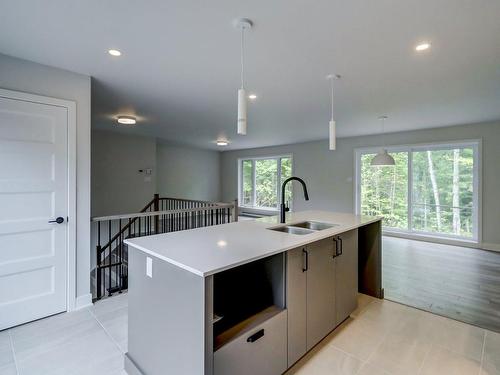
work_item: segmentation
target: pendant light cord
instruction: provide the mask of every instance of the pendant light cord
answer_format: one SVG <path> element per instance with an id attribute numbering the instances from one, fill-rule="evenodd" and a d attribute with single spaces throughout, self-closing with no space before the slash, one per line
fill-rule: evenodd
<path id="1" fill-rule="evenodd" d="M 334 81 L 332 77 L 331 79 L 331 118 L 332 122 L 334 118 Z"/>
<path id="2" fill-rule="evenodd" d="M 242 25 L 241 30 L 241 87 L 243 90 L 244 86 L 244 31 L 245 29 Z"/>
<path id="3" fill-rule="evenodd" d="M 382 124 L 382 128 L 383 148 L 385 149 L 386 144 L 385 139 L 385 121 L 387 117 L 384 115 L 385 116 L 381 116 Z"/>

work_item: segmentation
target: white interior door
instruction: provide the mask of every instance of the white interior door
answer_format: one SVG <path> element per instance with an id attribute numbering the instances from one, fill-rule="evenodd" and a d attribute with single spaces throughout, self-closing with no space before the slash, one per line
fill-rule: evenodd
<path id="1" fill-rule="evenodd" d="M 68 176 L 68 109 L 63 107 L 4 97 L 0 96 L 0 330 L 53 314 L 65 311 L 67 307 L 67 256 Z M 49 223 L 58 217 L 65 219 L 62 223 Z"/>

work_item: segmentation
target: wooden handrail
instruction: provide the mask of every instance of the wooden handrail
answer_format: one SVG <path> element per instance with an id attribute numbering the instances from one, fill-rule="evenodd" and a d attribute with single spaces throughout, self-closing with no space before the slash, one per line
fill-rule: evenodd
<path id="1" fill-rule="evenodd" d="M 131 236 L 138 237 L 161 233 L 165 233 L 227 223 L 238 220 L 238 211 L 237 202 L 228 203 L 190 200 L 178 198 L 162 198 L 156 193 L 153 199 L 139 212 L 127 214 L 94 217 L 90 220 L 96 223 L 96 235 L 97 239 L 96 252 L 96 281 L 95 300 L 101 299 L 104 293 L 110 296 L 115 292 L 119 292 L 127 288 L 128 272 L 127 262 L 128 254 L 123 242 L 124 238 Z M 101 246 L 101 233 L 102 229 L 106 234 L 102 241 L 106 243 Z M 113 270 L 116 278 L 112 279 Z"/>
<path id="2" fill-rule="evenodd" d="M 99 254 L 103 253 L 106 249 L 106 248 L 110 247 L 112 243 L 118 239 L 132 224 L 134 224 L 137 219 L 137 217 L 133 218 L 131 218 L 127 224 L 114 236 L 109 240 L 107 244 L 100 248 Z M 156 197 L 156 193 L 155 196 L 140 212 L 142 213 L 149 209 L 151 205 L 152 205 L 157 201 Z M 92 217 L 92 221 L 103 221 L 101 220 L 95 220 Z"/>
<path id="3" fill-rule="evenodd" d="M 99 217 L 94 217 L 90 220 L 97 222 L 113 220 L 120 220 L 129 219 L 129 222 L 125 225 L 104 245 L 99 250 L 99 255 L 106 251 L 106 249 L 111 247 L 112 243 L 115 241 L 133 225 L 138 218 L 147 217 L 153 217 L 159 219 L 160 215 L 169 215 L 193 212 L 202 212 L 216 209 L 231 208 L 235 207 L 233 203 L 222 203 L 206 202 L 211 204 L 203 207 L 199 207 L 180 209 L 156 211 L 145 211 L 152 205 L 159 201 L 155 198 L 138 213 L 105 216 Z M 168 198 L 158 198 L 159 200 L 163 199 L 170 199 Z M 159 220 L 155 220 L 155 222 L 159 222 Z M 184 200 L 191 202 L 190 200 Z"/>
<path id="4" fill-rule="evenodd" d="M 194 200 L 183 198 L 164 197 L 161 197 L 160 200 L 172 200 L 176 201 L 193 202 L 197 203 L 214 204 L 218 202 L 199 200 Z"/>
<path id="5" fill-rule="evenodd" d="M 198 207 L 181 209 L 154 211 L 126 214 L 114 215 L 98 217 L 93 217 L 91 220 L 95 222 L 102 221 L 123 219 L 127 219 L 152 216 L 173 214 L 193 212 L 198 211 L 207 211 L 216 209 L 227 208 L 233 208 L 235 204 L 231 203 L 217 203 L 210 206 Z"/>

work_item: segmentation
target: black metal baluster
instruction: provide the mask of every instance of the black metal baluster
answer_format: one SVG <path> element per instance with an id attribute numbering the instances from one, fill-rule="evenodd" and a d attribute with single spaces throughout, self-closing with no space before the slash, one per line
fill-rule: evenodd
<path id="1" fill-rule="evenodd" d="M 119 261 L 117 266 L 118 270 L 118 281 L 119 293 L 122 293 L 122 277 L 123 277 L 122 273 L 122 269 L 123 249 L 123 242 L 122 223 L 122 219 L 119 219 L 119 234 L 120 232 L 119 241 Z"/>
<path id="2" fill-rule="evenodd" d="M 168 226 L 169 230 L 167 231 L 171 232 L 173 231 L 172 222 L 172 214 L 169 214 L 168 217 Z M 171 211 L 172 207 L 172 204 L 170 199 L 168 202 L 168 211 Z"/>
<path id="3" fill-rule="evenodd" d="M 179 214 L 180 216 L 180 230 L 186 229 L 184 227 L 184 212 L 183 214 L 182 209 L 184 209 L 185 203 L 184 201 L 181 201 L 180 205 L 181 213 Z"/>
<path id="4" fill-rule="evenodd" d="M 111 239 L 111 220 L 108 220 L 108 241 L 109 247 L 108 254 L 108 282 L 108 296 L 112 296 L 111 289 L 112 282 L 111 279 L 111 246 L 112 248 Z"/>
<path id="5" fill-rule="evenodd" d="M 100 230 L 101 230 L 100 226 L 101 222 L 99 220 L 97 223 L 97 236 L 96 257 L 96 299 L 101 299 L 102 295 L 101 286 L 101 271 L 102 273 L 101 264 L 101 235 Z"/>
<path id="6" fill-rule="evenodd" d="M 163 218 L 162 233 L 165 233 L 166 231 L 166 224 L 165 219 L 166 221 L 166 216 L 164 213 L 162 216 Z M 163 211 L 167 210 L 165 208 L 165 202 L 166 201 L 162 200 L 162 211 Z"/>

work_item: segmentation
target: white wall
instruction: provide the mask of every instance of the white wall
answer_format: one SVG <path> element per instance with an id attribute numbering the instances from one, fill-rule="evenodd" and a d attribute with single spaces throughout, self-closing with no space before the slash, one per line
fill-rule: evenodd
<path id="1" fill-rule="evenodd" d="M 90 95 L 91 81 L 90 77 L 0 54 L 0 87 L 7 89 L 75 101 L 77 105 L 77 213 L 76 221 L 77 229 L 77 285 L 76 295 L 84 300 L 90 297 L 90 282 L 89 278 L 90 264 L 90 134 L 91 99 Z"/>
<path id="2" fill-rule="evenodd" d="M 364 147 L 379 146 L 383 144 L 383 138 L 378 135 L 337 139 L 337 151 L 329 151 L 327 141 L 320 141 L 272 147 L 223 152 L 221 156 L 221 188 L 221 200 L 228 201 L 237 198 L 237 159 L 241 157 L 286 154 L 293 153 L 294 175 L 303 178 L 308 186 L 310 201 L 306 202 L 298 189 L 294 189 L 294 210 L 321 209 L 349 212 L 354 212 L 354 149 Z M 500 187 L 500 121 L 496 122 L 387 134 L 385 139 L 386 145 L 396 145 L 472 139 L 482 139 L 482 221 L 483 247 L 500 250 L 500 201 L 499 197 Z"/>
<path id="3" fill-rule="evenodd" d="M 162 142 L 158 142 L 157 147 L 157 162 L 158 176 L 157 181 L 158 193 L 162 196 L 166 196 L 176 198 L 184 198 L 201 200 L 220 201 L 220 180 L 219 175 L 220 159 L 219 152 L 192 148 L 174 145 Z"/>
<path id="4" fill-rule="evenodd" d="M 125 135 L 121 133 L 98 130 L 92 130 L 92 216 L 102 216 L 138 212 L 151 200 L 156 192 L 156 140 L 153 138 Z M 139 169 L 152 168 L 152 174 L 139 173 Z"/>

